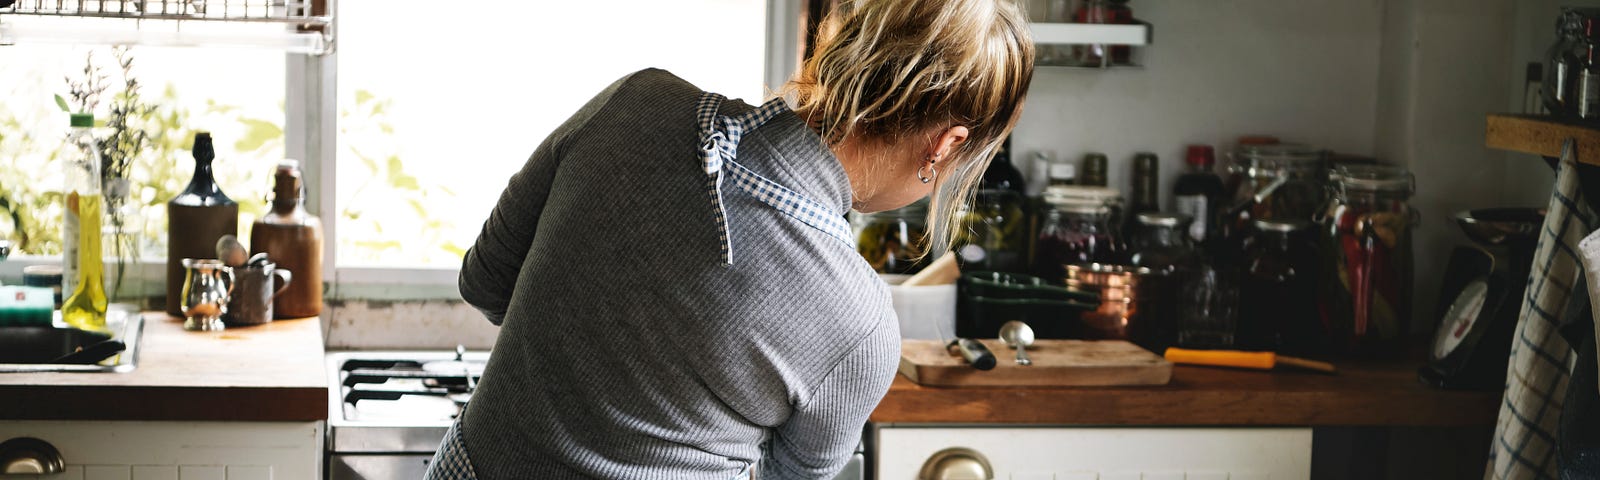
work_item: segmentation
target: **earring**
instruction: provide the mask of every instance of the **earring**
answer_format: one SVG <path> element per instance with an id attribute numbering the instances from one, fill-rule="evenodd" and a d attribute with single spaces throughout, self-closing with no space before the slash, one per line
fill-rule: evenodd
<path id="1" fill-rule="evenodd" d="M 932 182 L 936 178 L 938 171 L 933 167 L 938 158 L 936 155 L 930 155 L 927 162 L 918 170 L 917 175 L 920 181 L 925 184 Z M 928 173 L 927 174 L 923 173 L 925 169 Z"/>

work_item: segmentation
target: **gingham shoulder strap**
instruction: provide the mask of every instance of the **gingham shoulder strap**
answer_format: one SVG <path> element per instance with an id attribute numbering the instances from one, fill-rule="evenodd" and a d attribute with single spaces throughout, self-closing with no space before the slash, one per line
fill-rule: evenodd
<path id="1" fill-rule="evenodd" d="M 700 98 L 697 105 L 697 118 L 700 129 L 700 158 L 706 177 L 705 182 L 708 199 L 712 205 L 721 245 L 721 256 L 724 264 L 732 264 L 733 245 L 727 225 L 726 214 L 721 192 L 722 180 L 725 172 L 739 189 L 783 213 L 850 245 L 854 245 L 849 226 L 842 216 L 833 213 L 822 204 L 736 163 L 738 145 L 743 135 L 787 110 L 787 105 L 780 99 L 770 100 L 758 108 L 735 116 L 717 115 L 718 110 L 725 97 L 707 91 Z"/>

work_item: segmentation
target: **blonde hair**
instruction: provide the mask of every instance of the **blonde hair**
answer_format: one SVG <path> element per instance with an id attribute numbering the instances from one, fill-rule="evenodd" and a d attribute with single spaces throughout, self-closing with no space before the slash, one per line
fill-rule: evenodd
<path id="1" fill-rule="evenodd" d="M 969 138 L 936 164 L 939 182 L 929 206 L 930 254 L 947 252 L 961 227 L 958 210 L 969 201 L 989 161 L 1017 121 L 1033 72 L 1033 45 L 1027 21 L 1011 0 L 857 0 L 841 3 L 819 24 L 815 51 L 785 88 L 798 111 L 810 112 L 812 124 L 819 125 L 824 141 L 835 147 L 849 137 L 887 145 L 957 124 L 969 128 Z"/>

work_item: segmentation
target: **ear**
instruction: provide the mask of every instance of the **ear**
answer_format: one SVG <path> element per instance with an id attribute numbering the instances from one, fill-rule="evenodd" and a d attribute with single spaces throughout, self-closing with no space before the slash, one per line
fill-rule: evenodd
<path id="1" fill-rule="evenodd" d="M 957 148 L 967 140 L 970 132 L 968 128 L 964 126 L 956 125 L 948 128 L 939 133 L 931 146 L 932 150 L 928 153 L 940 159 L 948 158 L 950 152 Z"/>

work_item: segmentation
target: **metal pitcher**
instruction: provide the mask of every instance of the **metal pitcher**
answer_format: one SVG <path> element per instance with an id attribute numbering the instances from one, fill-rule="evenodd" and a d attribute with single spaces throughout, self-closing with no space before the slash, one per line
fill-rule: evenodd
<path id="1" fill-rule="evenodd" d="M 185 258 L 181 261 L 185 269 L 185 278 L 181 295 L 181 307 L 186 319 L 184 326 L 185 330 L 200 331 L 223 330 L 222 314 L 226 313 L 233 287 L 234 279 L 232 268 L 218 260 Z"/>

